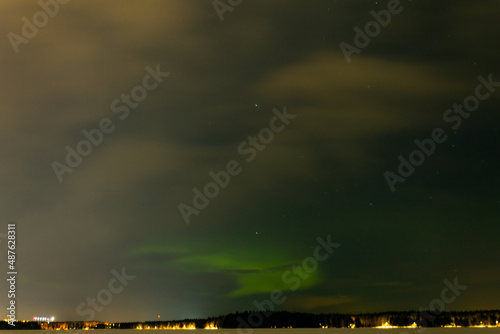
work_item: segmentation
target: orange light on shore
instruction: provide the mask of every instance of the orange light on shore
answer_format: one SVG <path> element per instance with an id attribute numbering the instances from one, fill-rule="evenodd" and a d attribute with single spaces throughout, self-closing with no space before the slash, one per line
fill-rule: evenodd
<path id="1" fill-rule="evenodd" d="M 163 327 L 163 329 L 167 329 L 188 330 L 192 330 L 196 329 L 196 327 L 194 323 L 187 323 L 189 324 L 185 324 L 179 325 L 181 324 L 175 324 L 174 326 L 168 325 L 165 327 Z"/>
<path id="2" fill-rule="evenodd" d="M 416 328 L 418 327 L 416 323 L 414 322 L 412 325 L 408 326 L 393 326 L 388 323 L 390 322 L 386 322 L 386 323 L 380 326 L 375 327 L 375 328 L 380 329 L 386 329 L 403 328 Z"/>
<path id="3" fill-rule="evenodd" d="M 204 328 L 204 329 L 209 330 L 211 330 L 218 329 L 218 328 L 215 324 L 214 322 L 210 322 L 212 323 L 207 323 L 205 327 Z"/>
<path id="4" fill-rule="evenodd" d="M 386 329 L 397 328 L 396 326 L 392 326 L 387 322 L 383 324 L 383 325 L 375 327 L 375 328 L 382 329 Z"/>

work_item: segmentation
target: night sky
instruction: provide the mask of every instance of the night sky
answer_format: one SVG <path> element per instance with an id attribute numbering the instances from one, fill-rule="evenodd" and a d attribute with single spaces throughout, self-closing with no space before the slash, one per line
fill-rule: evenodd
<path id="1" fill-rule="evenodd" d="M 500 1 L 402 1 L 388 24 L 373 33 L 364 47 L 355 47 L 356 26 L 362 31 L 373 18 L 371 11 L 387 10 L 388 1 L 320 0 L 244 1 L 219 15 L 211 0 L 71 1 L 51 8 L 53 16 L 43 23 L 30 38 L 23 38 L 23 26 L 42 10 L 37 1 L 1 0 L 0 102 L 1 259 L 3 276 L 7 270 L 7 222 L 17 223 L 17 319 L 54 315 L 59 320 L 89 320 L 87 298 L 103 297 L 115 270 L 133 276 L 119 292 L 93 317 L 97 320 L 122 321 L 194 318 L 255 309 L 254 302 L 268 299 L 273 289 L 281 289 L 286 300 L 275 309 L 314 312 L 371 312 L 428 308 L 431 301 L 440 298 L 446 280 L 468 286 L 446 310 L 500 309 L 499 195 L 500 97 L 499 33 Z M 326 240 L 341 245 L 296 287 L 282 276 L 314 254 L 319 239 Z M 229 184 L 208 190 L 211 197 L 193 204 L 196 191 L 213 181 L 210 173 L 225 171 L 230 164 Z M 403 178 L 397 168 L 411 157 L 420 164 Z M 66 160 L 67 148 L 87 153 L 70 167 Z M 447 110 L 467 101 L 472 112 Z M 420 154 L 415 140 L 428 144 L 429 155 Z M 340 45 L 356 48 L 347 61 Z M 5 279 L 1 291 L 2 308 L 7 307 Z M 95 135 L 90 154 L 85 130 Z M 437 130 L 441 143 L 430 139 Z"/>

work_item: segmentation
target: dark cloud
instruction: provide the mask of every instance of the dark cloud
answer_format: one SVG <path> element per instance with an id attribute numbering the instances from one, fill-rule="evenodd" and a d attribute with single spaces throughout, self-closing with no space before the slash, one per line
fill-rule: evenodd
<path id="1" fill-rule="evenodd" d="M 453 309 L 498 308 L 498 211 L 500 207 L 498 168 L 498 91 L 485 101 L 455 132 L 442 119 L 444 111 L 474 92 L 479 74 L 500 81 L 497 53 L 499 42 L 494 29 L 498 20 L 498 2 L 443 1 L 402 3 L 405 9 L 348 64 L 339 47 L 340 42 L 353 43 L 355 26 L 363 27 L 372 18 L 369 11 L 385 9 L 385 3 L 324 0 L 307 3 L 299 1 L 243 2 L 220 21 L 210 1 L 121 1 L 71 1 L 15 53 L 7 37 L 1 43 L 0 138 L 3 221 L 18 221 L 19 319 L 51 315 L 61 319 L 83 319 L 76 311 L 77 305 L 106 287 L 114 270 L 123 268 L 136 277 L 96 318 L 116 321 L 196 317 L 252 309 L 254 300 L 264 300 L 274 288 L 284 289 L 287 299 L 281 309 L 321 312 L 408 310 L 426 306 L 440 294 L 445 279 L 457 277 L 470 288 L 452 305 Z M 426 138 L 435 127 L 442 127 L 450 137 L 392 194 L 382 174 L 398 169 L 398 155 L 408 156 L 416 147 L 413 140 Z M 237 160 L 243 169 L 187 226 L 177 206 L 181 203 L 192 204 L 194 186 L 200 189 L 211 180 L 209 172 L 223 170 L 229 160 Z M 110 118 L 116 127 L 60 184 L 51 166 L 53 161 L 65 162 L 67 144 L 74 148 L 85 138 L 81 131 L 96 129 L 103 118 Z M 317 238 L 329 236 L 342 245 L 294 292 L 281 275 L 314 253 Z M 142 83 L 147 66 L 171 73 L 124 121 L 110 108 L 113 101 Z M 275 109 L 297 115 L 250 163 L 237 151 L 240 144 L 270 125 Z M 21 33 L 24 15 L 30 20 L 40 7 L 37 1 L 2 1 L 1 33 Z"/>

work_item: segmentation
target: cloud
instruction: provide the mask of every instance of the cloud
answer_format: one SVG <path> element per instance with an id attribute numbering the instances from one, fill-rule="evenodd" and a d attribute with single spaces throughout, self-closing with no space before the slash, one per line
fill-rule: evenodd
<path id="1" fill-rule="evenodd" d="M 436 121 L 431 115 L 436 115 L 434 110 L 401 109 L 400 102 L 421 101 L 464 89 L 464 84 L 454 80 L 432 65 L 405 62 L 367 56 L 360 56 L 356 63 L 346 67 L 345 58 L 338 52 L 318 52 L 311 54 L 300 62 L 281 68 L 276 69 L 264 76 L 254 89 L 260 94 L 272 99 L 290 101 L 297 113 L 303 116 L 307 123 L 301 122 L 303 128 L 309 129 L 308 134 L 327 139 L 345 139 L 397 133 L 415 129 Z"/>
<path id="2" fill-rule="evenodd" d="M 22 318 L 40 309 L 39 301 L 73 320 L 73 307 L 102 287 L 112 269 L 126 265 L 137 274 L 137 282 L 108 313 L 125 321 L 155 313 L 157 308 L 172 316 L 200 315 L 251 307 L 252 298 L 268 293 L 275 287 L 287 289 L 280 276 L 309 253 L 308 238 L 332 232 L 345 241 L 347 251 L 337 258 L 347 270 L 337 272 L 337 264 L 323 267 L 305 286 L 303 299 L 290 295 L 290 308 L 321 306 L 355 309 L 396 305 L 404 307 L 416 299 L 410 296 L 398 305 L 399 291 L 428 287 L 422 278 L 442 273 L 443 263 L 451 264 L 454 253 L 463 252 L 464 264 L 453 264 L 474 269 L 480 254 L 494 253 L 495 236 L 495 221 L 490 209 L 499 203 L 492 195 L 495 188 L 495 113 L 470 118 L 455 146 L 435 157 L 415 177 L 396 197 L 387 198 L 381 173 L 395 161 L 401 146 L 438 125 L 445 108 L 471 94 L 479 74 L 495 73 L 497 39 L 494 35 L 497 1 L 476 5 L 463 1 L 447 2 L 454 6 L 414 2 L 349 65 L 337 47 L 341 39 L 352 38 L 352 27 L 374 8 L 373 2 L 354 7 L 343 1 L 318 1 L 314 6 L 282 0 L 270 3 L 244 2 L 221 24 L 210 1 L 92 0 L 70 2 L 16 55 L 6 37 L 1 42 L 2 77 L 0 124 L 1 153 L 0 177 L 4 220 L 19 221 L 19 251 L 25 265 L 23 294 L 32 298 L 23 301 Z M 209 172 L 221 170 L 232 158 L 243 162 L 244 170 L 186 227 L 176 205 L 193 200 L 192 188 L 210 182 Z M 53 160 L 64 161 L 66 144 L 74 147 L 83 137 L 81 130 L 95 128 L 103 117 L 113 118 L 117 127 L 60 185 L 50 165 Z M 112 101 L 141 82 L 146 67 L 158 64 L 172 75 L 121 123 L 109 108 Z M 285 106 L 298 117 L 247 165 L 237 151 L 239 143 L 268 125 L 273 109 Z M 37 1 L 2 0 L 0 28 L 4 35 L 21 30 L 23 16 L 31 17 L 40 7 Z M 483 236 L 477 240 L 465 232 L 471 220 Z M 408 255 L 428 269 L 408 265 Z M 494 284 L 494 274 L 475 280 Z M 486 102 L 493 109 L 499 94 Z M 413 240 L 393 236 L 424 235 Z M 428 238 L 426 229 L 442 232 Z M 376 290 L 369 281 L 384 282 Z M 412 288 L 394 283 L 412 281 Z M 482 129 L 473 123 L 483 119 Z M 392 298 L 381 304 L 380 296 Z"/>

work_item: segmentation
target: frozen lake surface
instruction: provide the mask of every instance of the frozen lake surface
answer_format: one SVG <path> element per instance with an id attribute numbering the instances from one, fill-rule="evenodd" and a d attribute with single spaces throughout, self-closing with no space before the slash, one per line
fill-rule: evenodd
<path id="1" fill-rule="evenodd" d="M 325 334 L 329 333 L 342 334 L 396 334 L 410 334 L 412 333 L 419 334 L 487 334 L 500 333 L 500 328 L 440 328 L 410 329 L 402 328 L 400 329 L 238 329 L 221 329 L 212 331 L 200 329 L 201 330 L 128 330 L 124 329 L 110 330 L 95 330 L 91 331 L 77 330 L 63 331 L 49 330 L 39 331 L 27 330 L 5 331 L 3 332 L 22 333 L 28 333 L 32 334 L 36 333 L 51 334 L 71 333 L 128 334 L 135 334 L 149 332 L 177 333 L 204 334 L 210 333 L 219 334 Z"/>

